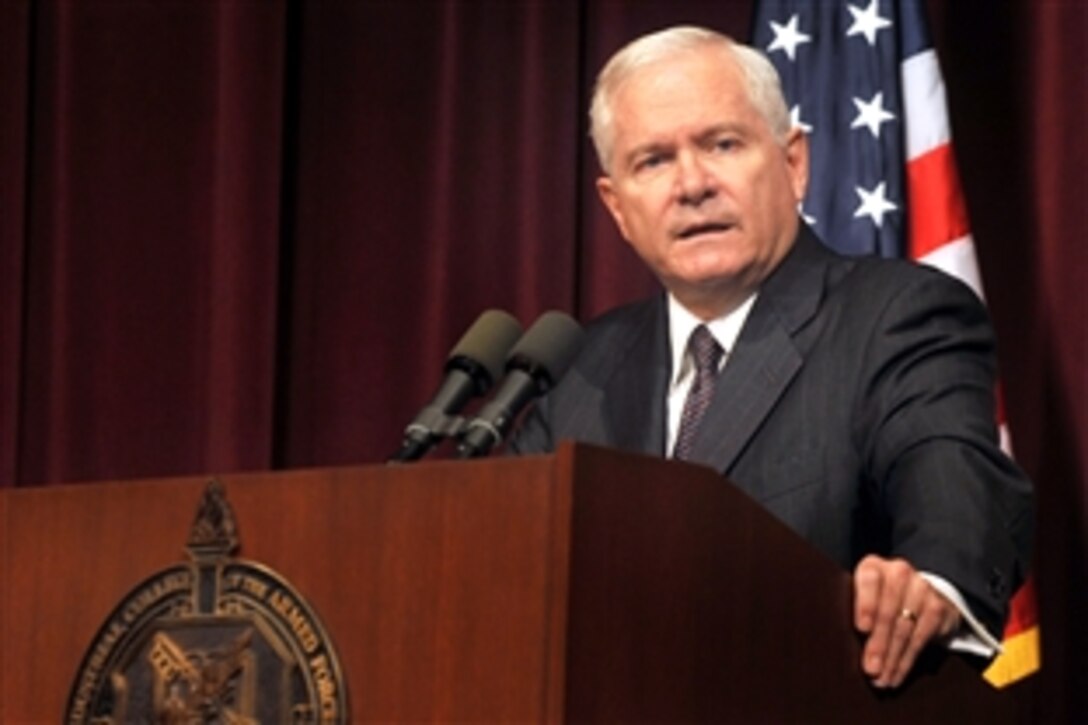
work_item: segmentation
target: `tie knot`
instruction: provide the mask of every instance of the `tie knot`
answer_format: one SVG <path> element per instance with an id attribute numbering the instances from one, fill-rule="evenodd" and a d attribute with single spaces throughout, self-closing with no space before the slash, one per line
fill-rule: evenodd
<path id="1" fill-rule="evenodd" d="M 724 351 L 705 325 L 699 325 L 692 333 L 688 343 L 690 352 L 697 371 L 703 373 L 716 373 Z"/>

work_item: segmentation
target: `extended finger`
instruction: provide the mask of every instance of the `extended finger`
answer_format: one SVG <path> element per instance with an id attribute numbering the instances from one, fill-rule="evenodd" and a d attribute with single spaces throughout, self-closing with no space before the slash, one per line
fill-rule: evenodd
<path id="1" fill-rule="evenodd" d="M 922 650 L 932 641 L 948 636 L 958 628 L 960 621 L 960 612 L 952 603 L 931 587 L 929 587 L 921 610 L 918 622 L 908 644 L 900 658 L 895 670 L 889 673 L 888 684 L 892 687 L 898 687 L 906 678 Z"/>
<path id="2" fill-rule="evenodd" d="M 855 627 L 861 632 L 867 634 L 871 632 L 875 622 L 882 581 L 881 560 L 874 556 L 867 556 L 856 567 L 854 577 L 854 611 Z"/>
<path id="3" fill-rule="evenodd" d="M 876 677 L 883 671 L 888 658 L 905 594 L 906 588 L 913 573 L 912 566 L 901 560 L 879 562 L 880 578 L 880 589 L 871 632 L 864 648 L 862 669 L 871 676 Z"/>
<path id="4" fill-rule="evenodd" d="M 873 683 L 880 687 L 896 686 L 902 682 L 924 644 L 933 636 L 940 624 L 941 612 L 932 598 L 934 594 L 926 580 L 915 573 L 909 579 L 892 626 L 892 631 L 880 673 Z"/>

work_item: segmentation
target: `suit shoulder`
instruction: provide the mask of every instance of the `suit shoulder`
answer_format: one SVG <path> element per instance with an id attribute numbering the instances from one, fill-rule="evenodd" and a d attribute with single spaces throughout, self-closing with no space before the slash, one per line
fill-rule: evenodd
<path id="1" fill-rule="evenodd" d="M 653 297 L 624 305 L 611 309 L 589 321 L 586 325 L 586 347 L 602 345 L 613 345 L 625 339 L 635 337 L 656 323 L 659 315 L 663 313 L 663 303 L 661 298 Z"/>
<path id="2" fill-rule="evenodd" d="M 624 360 L 635 347 L 654 344 L 664 327 L 665 305 L 661 295 L 614 308 L 589 321 L 585 327 L 585 338 L 573 367 L 588 378 L 597 378 Z"/>
<path id="3" fill-rule="evenodd" d="M 868 300 L 900 298 L 912 299 L 916 297 L 939 298 L 970 306 L 983 306 L 975 291 L 961 280 L 937 268 L 924 264 L 902 259 L 890 259 L 872 256 L 868 257 L 849 258 L 833 272 L 830 287 L 854 295 L 862 295 Z"/>

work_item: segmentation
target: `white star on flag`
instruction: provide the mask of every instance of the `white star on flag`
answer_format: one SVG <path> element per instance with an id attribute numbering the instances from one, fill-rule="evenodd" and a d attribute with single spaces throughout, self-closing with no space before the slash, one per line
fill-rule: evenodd
<path id="1" fill-rule="evenodd" d="M 781 77 L 790 124 L 806 133 L 809 149 L 810 178 L 801 213 L 806 220 L 816 216 L 820 224 L 810 223 L 829 246 L 850 256 L 877 253 L 887 256 L 904 256 L 908 217 L 906 178 L 901 169 L 903 148 L 909 129 L 901 88 L 901 52 L 915 52 L 918 35 L 899 20 L 902 3 L 918 3 L 926 0 L 754 0 L 756 10 L 753 45 L 764 50 Z M 860 203 L 856 188 L 872 189 L 883 180 L 883 198 L 900 205 L 892 215 L 882 204 L 871 205 L 861 220 L 854 217 Z"/>
<path id="2" fill-rule="evenodd" d="M 768 53 L 778 50 L 783 50 L 791 61 L 795 59 L 796 49 L 800 45 L 811 41 L 811 36 L 801 33 L 798 29 L 799 15 L 794 14 L 784 26 L 770 20 L 770 27 L 776 36 L 767 48 Z"/>
<path id="3" fill-rule="evenodd" d="M 895 115 L 887 111 L 883 106 L 883 92 L 877 92 L 870 102 L 866 102 L 856 96 L 853 101 L 858 112 L 857 116 L 851 125 L 851 129 L 865 126 L 870 130 L 874 138 L 879 138 L 880 126 L 883 122 L 895 119 Z"/>
<path id="4" fill-rule="evenodd" d="M 852 5 L 847 6 L 849 11 L 853 17 L 853 23 L 847 32 L 847 37 L 859 34 L 863 34 L 870 46 L 875 46 L 877 31 L 891 27 L 891 21 L 878 15 L 878 0 L 871 0 L 870 5 L 864 10 Z"/>
<path id="5" fill-rule="evenodd" d="M 790 110 L 789 115 L 791 126 L 801 129 L 805 134 L 811 134 L 813 130 L 813 126 L 804 122 L 800 116 L 800 105 L 794 105 Z"/>
<path id="6" fill-rule="evenodd" d="M 884 214 L 898 209 L 897 205 L 886 199 L 885 182 L 881 181 L 871 192 L 859 186 L 854 189 L 862 201 L 854 214 L 854 218 L 860 218 L 864 216 L 869 216 L 877 227 L 882 227 Z"/>

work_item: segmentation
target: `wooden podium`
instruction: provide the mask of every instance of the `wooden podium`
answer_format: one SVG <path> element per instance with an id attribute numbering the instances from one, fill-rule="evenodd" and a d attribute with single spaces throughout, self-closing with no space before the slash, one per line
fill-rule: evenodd
<path id="1" fill-rule="evenodd" d="M 237 519 L 241 543 L 238 557 L 274 568 L 312 605 L 339 652 L 353 721 L 555 722 L 656 720 L 902 722 L 934 720 L 1008 722 L 1014 714 L 1006 699 L 955 656 L 935 656 L 903 690 L 891 696 L 872 690 L 859 670 L 860 644 L 850 625 L 850 577 L 711 470 L 566 443 L 552 456 L 220 476 Z M 113 608 L 149 575 L 184 560 L 183 549 L 208 477 L 4 490 L 0 495 L 0 722 L 59 722 L 85 651 Z"/>

